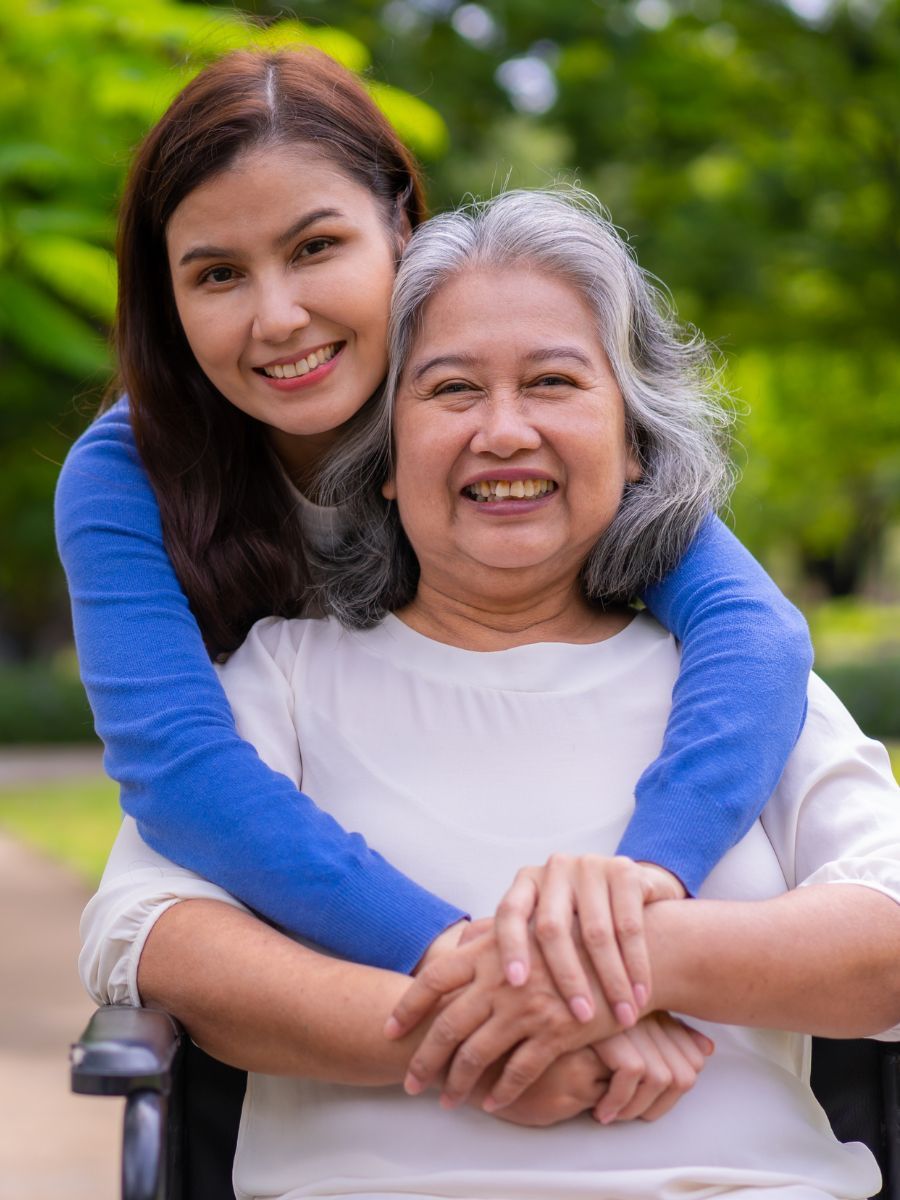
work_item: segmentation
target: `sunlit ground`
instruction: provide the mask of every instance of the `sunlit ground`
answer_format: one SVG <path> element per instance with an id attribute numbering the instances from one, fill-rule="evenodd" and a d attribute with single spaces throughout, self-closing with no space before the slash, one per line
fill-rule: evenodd
<path id="1" fill-rule="evenodd" d="M 91 887 L 98 882 L 121 819 L 117 786 L 103 777 L 64 784 L 53 783 L 0 790 L 0 827 L 41 851 L 68 865 Z M 900 741 L 888 744 L 895 776 L 900 781 Z"/>

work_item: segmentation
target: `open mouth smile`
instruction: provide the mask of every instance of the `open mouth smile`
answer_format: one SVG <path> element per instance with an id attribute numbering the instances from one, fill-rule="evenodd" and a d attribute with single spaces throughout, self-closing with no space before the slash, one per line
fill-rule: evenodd
<path id="1" fill-rule="evenodd" d="M 343 347 L 345 343 L 341 342 L 336 342 L 320 348 L 303 357 L 291 362 L 286 362 L 263 367 L 254 368 L 255 372 L 273 379 L 292 379 L 306 375 L 332 360 Z"/>
<path id="2" fill-rule="evenodd" d="M 539 498 L 557 490 L 557 485 L 553 480 L 542 478 L 506 480 L 501 479 L 480 481 L 466 486 L 462 489 L 462 494 L 478 503 L 495 503 L 500 501 L 521 500 L 531 500 Z"/>

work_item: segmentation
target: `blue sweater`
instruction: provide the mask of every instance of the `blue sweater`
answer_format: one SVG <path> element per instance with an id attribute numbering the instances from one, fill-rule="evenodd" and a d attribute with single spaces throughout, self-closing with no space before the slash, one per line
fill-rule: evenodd
<path id="1" fill-rule="evenodd" d="M 123 808 L 136 819 L 143 838 L 159 852 L 220 885 L 270 920 L 353 961 L 409 972 L 438 933 L 463 915 L 453 904 L 435 897 L 394 868 L 358 834 L 347 832 L 288 780 L 262 763 L 253 747 L 238 737 L 230 709 L 163 544 L 159 508 L 136 451 L 124 401 L 93 423 L 70 451 L 55 494 L 58 549 L 68 577 L 80 664 L 110 776 L 120 783 Z M 663 750 L 638 783 L 636 811 L 619 850 L 667 866 L 694 892 L 721 856 L 745 833 L 766 803 L 803 724 L 811 650 L 804 620 L 718 519 L 710 516 L 677 569 L 645 598 L 652 611 L 683 643 L 683 661 Z"/>

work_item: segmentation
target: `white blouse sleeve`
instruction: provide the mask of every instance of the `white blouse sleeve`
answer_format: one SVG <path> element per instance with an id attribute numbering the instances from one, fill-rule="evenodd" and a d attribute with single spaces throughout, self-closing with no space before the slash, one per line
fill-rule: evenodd
<path id="1" fill-rule="evenodd" d="M 79 971 L 83 984 L 95 1003 L 141 1005 L 137 982 L 138 963 L 146 940 L 156 921 L 173 904 L 186 899 L 213 899 L 245 911 L 245 907 L 227 892 L 157 854 L 141 838 L 134 820 L 126 816 L 112 850 L 98 891 L 85 908 L 81 921 L 82 949 L 79 958 Z"/>
<path id="2" fill-rule="evenodd" d="M 790 888 L 824 884 L 850 884 L 867 886 L 900 903 L 900 794 L 885 747 L 865 737 L 843 705 L 821 680 L 814 676 L 810 680 L 808 718 L 775 793 L 761 818 Z M 900 1025 L 879 1036 L 884 1040 L 900 1040 Z"/>
<path id="3" fill-rule="evenodd" d="M 144 842 L 133 819 L 126 817 L 112 850 L 99 889 L 83 913 L 81 923 L 82 948 L 78 968 L 85 987 L 96 1003 L 141 1006 L 137 977 L 140 956 L 152 926 L 171 905 L 185 899 L 214 899 L 245 911 L 250 911 L 226 891 L 159 855 Z M 268 618 L 255 624 L 246 641 L 219 671 L 241 735 L 255 746 L 263 761 L 299 784 L 301 764 L 293 713 L 293 692 L 289 682 L 306 622 Z"/>

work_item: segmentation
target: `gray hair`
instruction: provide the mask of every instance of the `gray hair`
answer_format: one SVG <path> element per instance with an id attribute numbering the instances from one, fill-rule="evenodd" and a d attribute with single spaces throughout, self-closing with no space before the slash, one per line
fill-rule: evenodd
<path id="1" fill-rule="evenodd" d="M 732 417 L 722 402 L 719 375 L 708 346 L 698 332 L 679 329 L 666 297 L 643 270 L 595 197 L 577 188 L 546 191 L 510 191 L 434 218 L 416 231 L 404 254 L 394 288 L 389 340 L 390 368 L 383 391 L 371 400 L 322 468 L 318 486 L 320 500 L 344 508 L 348 532 L 327 556 L 313 551 L 321 607 L 349 627 L 367 627 L 414 598 L 419 568 L 394 504 L 383 499 L 379 487 L 392 473 L 392 417 L 394 398 L 422 324 L 425 305 L 450 279 L 467 270 L 523 265 L 567 281 L 580 292 L 596 316 L 597 330 L 623 398 L 627 434 L 641 467 L 641 479 L 626 485 L 617 513 L 588 556 L 580 572 L 584 595 L 604 604 L 635 599 L 676 565 L 708 512 L 724 501 L 732 484 L 725 437 Z"/>

